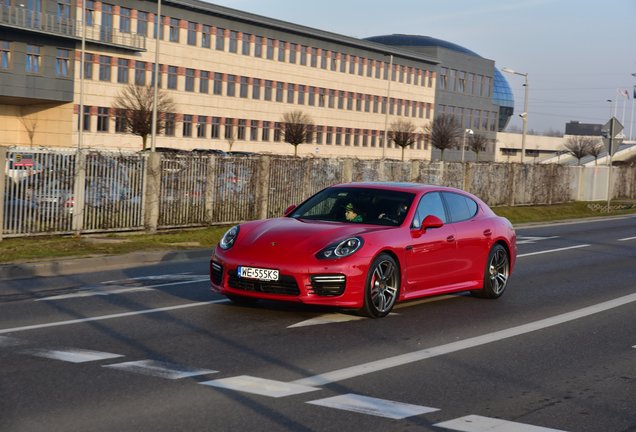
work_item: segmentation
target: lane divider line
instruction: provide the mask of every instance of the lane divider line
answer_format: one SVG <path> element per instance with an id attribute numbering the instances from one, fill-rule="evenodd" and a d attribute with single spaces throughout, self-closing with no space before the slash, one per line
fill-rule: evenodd
<path id="1" fill-rule="evenodd" d="M 574 246 L 555 249 L 541 251 L 517 255 L 517 258 L 530 256 L 543 254 L 557 252 L 574 249 L 583 248 L 591 246 L 590 244 L 581 244 L 583 245 L 578 245 Z"/>

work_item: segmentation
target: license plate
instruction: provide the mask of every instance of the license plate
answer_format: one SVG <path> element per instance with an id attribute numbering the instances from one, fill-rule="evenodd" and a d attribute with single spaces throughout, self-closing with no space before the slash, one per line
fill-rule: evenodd
<path id="1" fill-rule="evenodd" d="M 238 277 L 242 278 L 246 278 L 262 280 L 273 281 L 277 281 L 279 278 L 279 270 L 239 266 L 237 270 Z"/>

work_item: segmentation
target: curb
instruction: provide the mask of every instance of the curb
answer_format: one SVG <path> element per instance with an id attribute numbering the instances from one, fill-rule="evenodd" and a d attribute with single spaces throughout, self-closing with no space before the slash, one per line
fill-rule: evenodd
<path id="1" fill-rule="evenodd" d="M 0 281 L 15 280 L 38 277 L 63 276 L 109 270 L 137 267 L 142 265 L 157 264 L 163 262 L 176 262 L 209 257 L 211 253 L 211 248 L 203 249 L 176 251 L 142 252 L 136 252 L 120 255 L 105 255 L 85 257 L 74 257 L 52 260 L 33 262 L 15 263 L 0 265 Z"/>

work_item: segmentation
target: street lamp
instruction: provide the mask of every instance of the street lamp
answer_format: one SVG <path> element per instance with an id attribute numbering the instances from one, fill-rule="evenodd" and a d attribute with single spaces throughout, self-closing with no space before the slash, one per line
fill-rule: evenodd
<path id="1" fill-rule="evenodd" d="M 503 67 L 502 71 L 507 73 L 519 75 L 524 77 L 525 79 L 524 85 L 525 89 L 524 96 L 524 112 L 519 115 L 522 119 L 523 128 L 522 133 L 522 144 L 521 163 L 524 163 L 525 153 L 525 149 L 527 130 L 528 101 L 528 73 L 524 73 L 518 72 L 512 69 L 507 67 Z"/>
<path id="2" fill-rule="evenodd" d="M 605 100 L 609 103 L 609 117 L 611 120 L 612 116 L 612 105 L 613 101 L 614 100 L 610 99 Z"/>
<path id="3" fill-rule="evenodd" d="M 471 129 L 465 129 L 463 136 L 462 149 L 461 155 L 461 159 L 462 163 L 464 162 L 465 158 L 465 149 L 466 135 L 473 135 L 474 133 L 475 132 Z"/>

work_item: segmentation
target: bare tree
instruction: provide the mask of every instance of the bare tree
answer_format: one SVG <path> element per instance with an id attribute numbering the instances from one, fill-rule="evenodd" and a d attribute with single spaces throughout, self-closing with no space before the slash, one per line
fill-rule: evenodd
<path id="1" fill-rule="evenodd" d="M 116 98 L 112 106 L 114 111 L 114 115 L 123 119 L 125 130 L 142 138 L 142 149 L 146 149 L 147 138 L 152 132 L 152 121 L 154 98 L 154 90 L 152 86 L 138 86 L 131 83 L 121 91 Z M 160 133 L 165 128 L 166 114 L 175 111 L 176 107 L 174 101 L 170 95 L 159 89 L 157 97 L 157 106 L 156 133 Z"/>
<path id="2" fill-rule="evenodd" d="M 601 153 L 605 150 L 605 147 L 603 143 L 597 140 L 595 140 L 590 147 L 589 152 L 589 154 L 595 158 L 595 165 L 597 165 L 598 158 Z"/>
<path id="3" fill-rule="evenodd" d="M 578 159 L 578 164 L 581 165 L 581 159 L 586 156 L 590 154 L 591 148 L 596 140 L 594 138 L 586 136 L 571 136 L 565 142 L 564 146 L 567 152 L 573 156 Z"/>
<path id="4" fill-rule="evenodd" d="M 29 139 L 30 145 L 32 148 L 33 144 L 34 137 L 38 123 L 37 117 L 29 117 L 25 111 L 23 107 L 20 111 L 20 117 L 19 119 L 25 130 Z"/>
<path id="5" fill-rule="evenodd" d="M 441 151 L 441 160 L 443 161 L 444 150 L 451 148 L 459 143 L 462 138 L 463 130 L 459 122 L 454 116 L 447 114 L 441 114 L 436 116 L 432 122 L 425 126 L 425 131 L 430 135 L 432 145 Z"/>
<path id="6" fill-rule="evenodd" d="M 297 145 L 304 143 L 311 142 L 313 135 L 313 119 L 308 115 L 299 110 L 285 113 L 282 118 L 282 133 L 284 141 L 294 146 L 294 156 L 297 156 Z"/>
<path id="7" fill-rule="evenodd" d="M 475 133 L 469 137 L 468 144 L 469 148 L 476 154 L 476 161 L 479 161 L 479 153 L 486 150 L 486 147 L 489 141 L 489 140 L 484 134 Z"/>
<path id="8" fill-rule="evenodd" d="M 391 140 L 397 145 L 401 147 L 402 151 L 402 162 L 404 159 L 404 151 L 406 147 L 412 146 L 415 142 L 416 136 L 415 132 L 417 127 L 410 121 L 404 120 L 397 120 L 391 124 L 391 126 L 388 132 L 389 138 Z"/>

